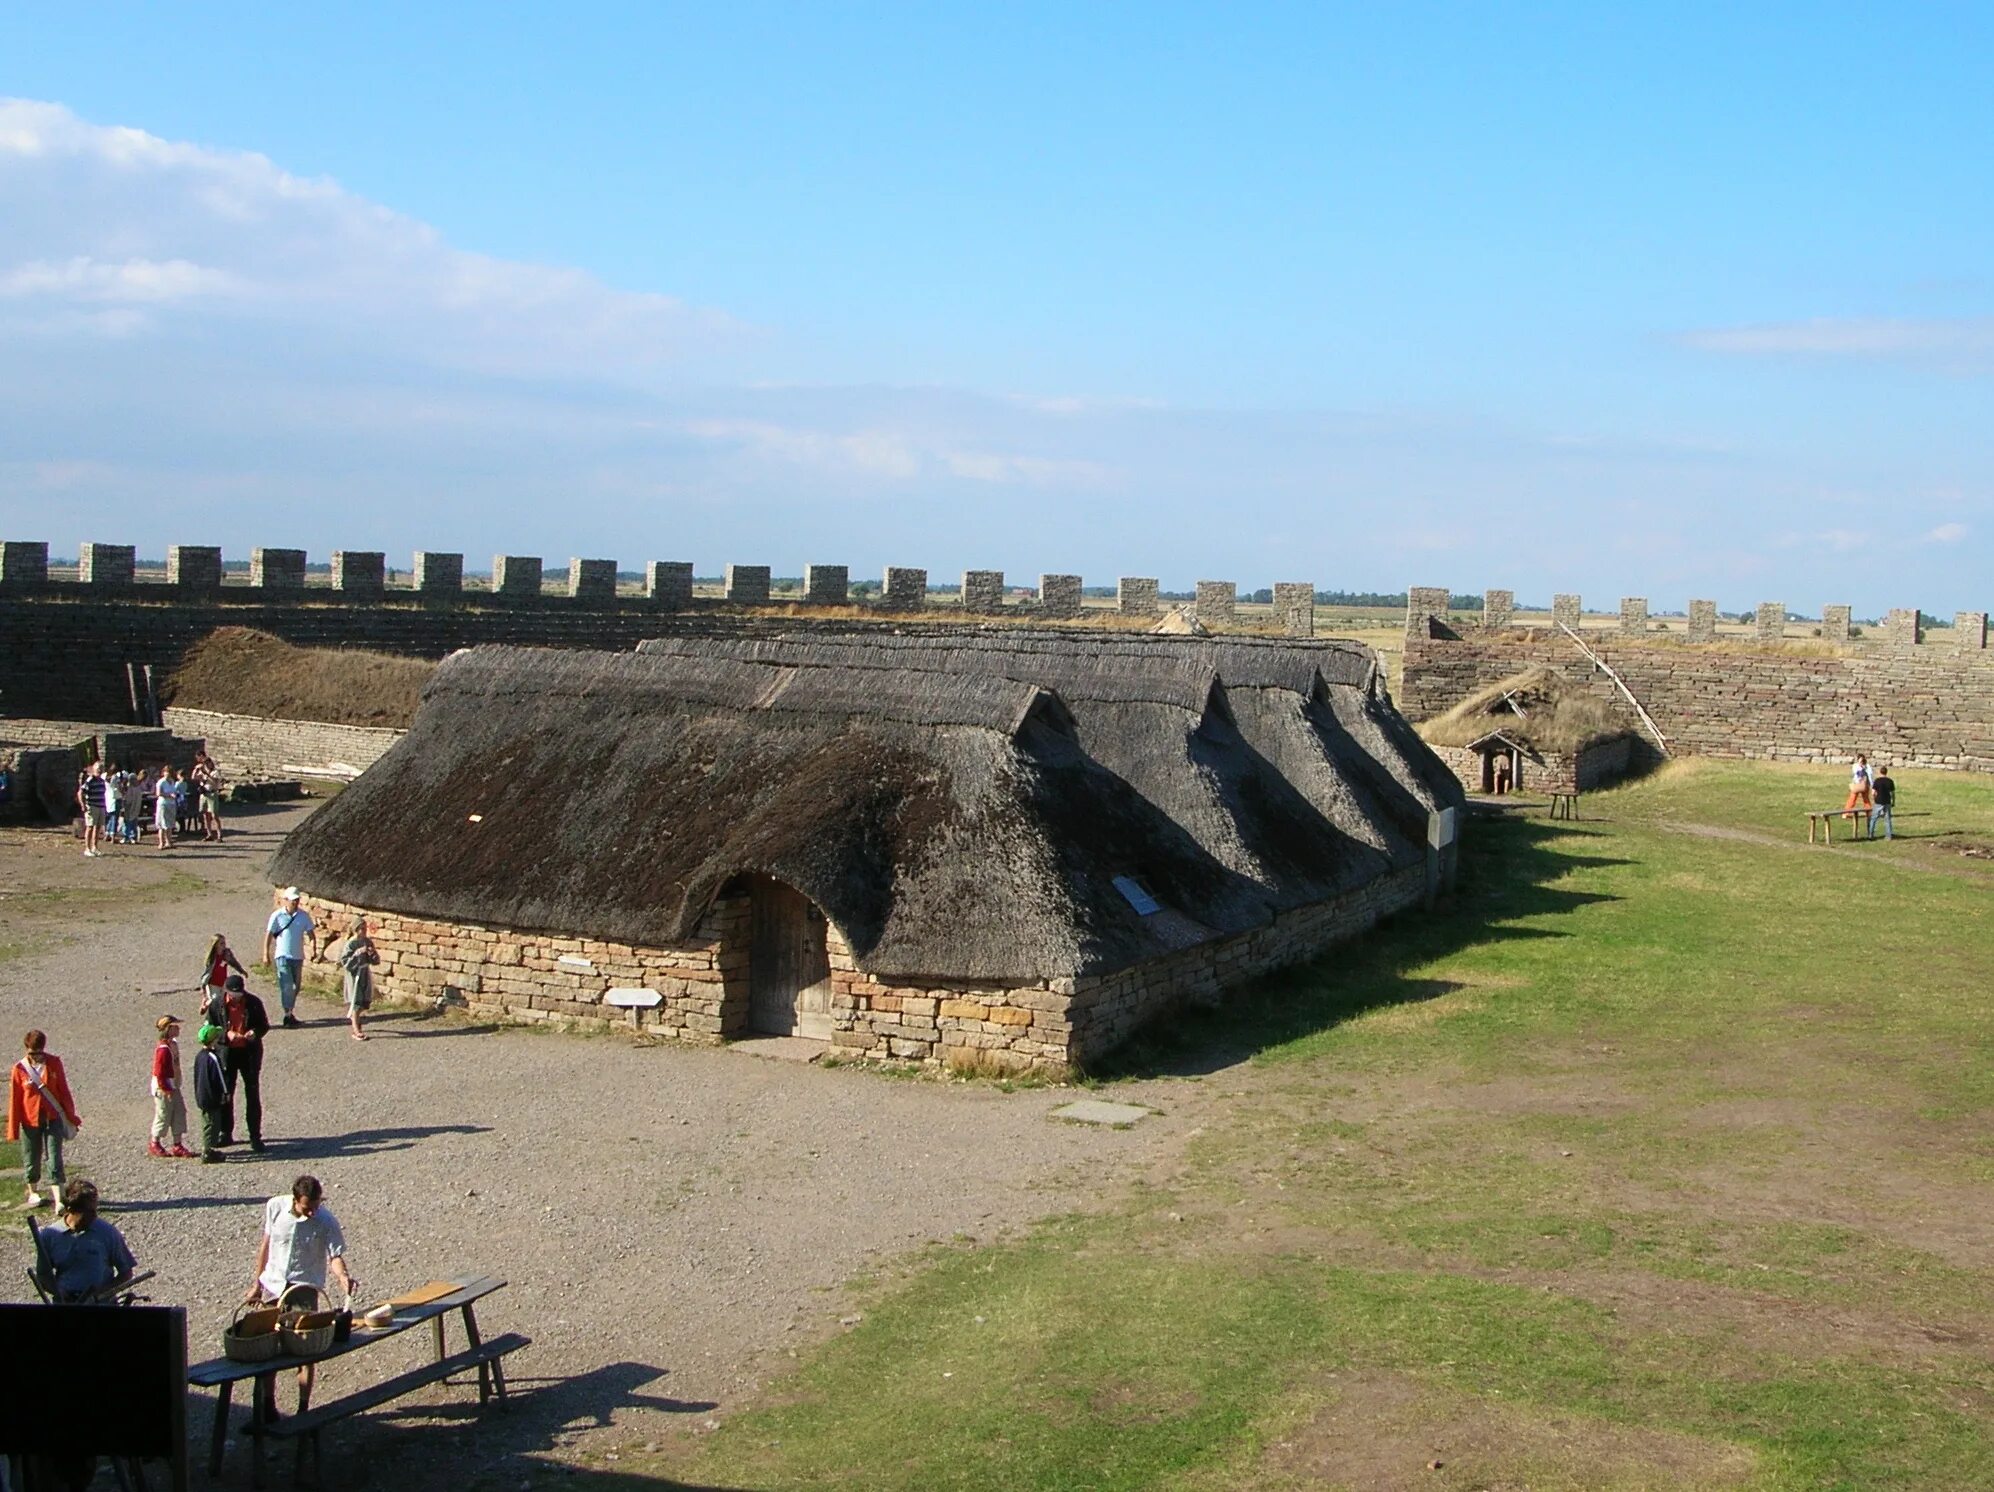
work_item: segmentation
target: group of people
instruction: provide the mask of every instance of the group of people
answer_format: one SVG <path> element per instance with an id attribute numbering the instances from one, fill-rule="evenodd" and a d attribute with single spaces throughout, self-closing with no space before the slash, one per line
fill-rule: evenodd
<path id="1" fill-rule="evenodd" d="M 1887 764 L 1879 763 L 1873 769 L 1864 753 L 1858 753 L 1852 766 L 1849 792 L 1843 810 L 1844 820 L 1866 819 L 1867 838 L 1876 839 L 1878 823 L 1882 824 L 1886 841 L 1894 839 L 1894 813 L 1896 786 Z"/>
<path id="2" fill-rule="evenodd" d="M 209 1165 L 224 1160 L 223 1149 L 236 1144 L 237 1094 L 250 1151 L 265 1153 L 261 1083 L 265 1043 L 273 1024 L 264 1001 L 247 987 L 247 972 L 223 933 L 216 933 L 205 956 L 200 977 L 200 1021 L 195 1034 L 198 1049 L 189 1069 L 179 1047 L 184 1024 L 176 1013 L 157 1017 L 149 1080 L 154 1107 L 147 1153 L 156 1158 L 195 1158 L 187 1143 L 190 1092 L 200 1125 L 200 1159 Z M 61 1059 L 47 1049 L 47 1034 L 36 1028 L 25 1033 L 22 1055 L 11 1073 L 5 1139 L 22 1145 L 28 1208 L 52 1205 L 60 1197 L 66 1178 L 62 1146 L 82 1125 Z M 296 1008 L 305 960 L 327 950 L 313 941 L 316 926 L 296 886 L 283 889 L 266 926 L 264 954 L 277 970 L 282 1028 L 300 1027 Z M 360 1019 L 372 1002 L 372 969 L 380 960 L 363 918 L 356 918 L 337 951 L 351 1037 L 365 1041 Z"/>
<path id="3" fill-rule="evenodd" d="M 204 841 L 221 842 L 223 835 L 220 808 L 223 778 L 219 765 L 203 750 L 187 772 L 164 764 L 154 773 L 124 769 L 108 772 L 102 760 L 92 761 L 77 781 L 76 800 L 81 813 L 85 857 L 97 857 L 104 845 L 137 843 L 149 824 L 158 849 L 172 848 L 176 834 L 187 835 L 199 831 Z"/>

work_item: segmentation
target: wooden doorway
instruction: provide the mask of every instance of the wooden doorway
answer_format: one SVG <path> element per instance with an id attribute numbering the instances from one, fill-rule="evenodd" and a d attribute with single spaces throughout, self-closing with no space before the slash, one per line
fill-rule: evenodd
<path id="1" fill-rule="evenodd" d="M 751 902 L 749 980 L 749 1027 L 755 1031 L 828 1040 L 832 1033 L 830 972 L 826 947 L 826 921 L 815 905 L 795 889 L 765 876 L 748 878 Z"/>

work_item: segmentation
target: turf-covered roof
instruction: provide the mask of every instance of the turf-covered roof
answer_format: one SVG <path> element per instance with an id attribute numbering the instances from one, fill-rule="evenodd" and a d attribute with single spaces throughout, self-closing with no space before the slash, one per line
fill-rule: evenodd
<path id="1" fill-rule="evenodd" d="M 285 841 L 271 874 L 329 898 L 384 910 L 653 945 L 691 938 L 715 892 L 740 873 L 764 873 L 799 888 L 844 932 L 861 967 L 882 978 L 1017 982 L 1110 971 L 1189 943 L 1250 928 L 1421 857 L 1428 809 L 1460 801 L 1460 787 L 1383 698 L 1374 658 L 1357 646 L 1043 633 L 835 636 L 802 632 L 782 637 L 659 640 L 634 654 L 478 648 L 447 658 L 428 687 L 408 737 Z M 1113 882 L 1133 876 L 1164 906 L 1163 915 L 1140 915 Z"/>

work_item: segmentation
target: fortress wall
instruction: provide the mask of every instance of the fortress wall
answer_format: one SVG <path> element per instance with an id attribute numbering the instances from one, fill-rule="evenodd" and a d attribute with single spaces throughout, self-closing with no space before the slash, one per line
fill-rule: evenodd
<path id="1" fill-rule="evenodd" d="M 1844 761 L 1860 750 L 1898 765 L 1994 771 L 1994 651 L 1984 647 L 1984 627 L 1951 629 L 1914 643 L 1914 628 L 1903 624 L 1854 641 L 1772 641 L 1766 629 L 1785 608 L 1769 602 L 1759 609 L 1750 635 L 1717 638 L 1706 625 L 1669 633 L 1639 630 L 1636 606 L 1622 607 L 1620 628 L 1584 631 L 1583 644 L 1624 679 L 1676 753 L 1762 759 Z M 1624 706 L 1624 696 L 1568 635 L 1554 627 L 1452 625 L 1430 606 L 1409 609 L 1398 704 L 1415 721 L 1437 715 L 1467 695 L 1536 664 L 1555 668 L 1610 702 Z M 1711 618 L 1715 608 L 1692 602 L 1692 622 Z M 1845 615 L 1836 615 L 1829 627 L 1846 626 Z"/>

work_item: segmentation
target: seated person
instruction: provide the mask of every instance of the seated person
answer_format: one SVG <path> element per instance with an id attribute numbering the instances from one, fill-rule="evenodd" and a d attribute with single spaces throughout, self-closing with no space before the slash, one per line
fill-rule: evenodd
<path id="1" fill-rule="evenodd" d="M 60 1303 L 85 1302 L 102 1298 L 131 1282 L 137 1263 L 118 1229 L 98 1216 L 99 1195 L 95 1184 L 85 1179 L 73 1179 L 64 1187 L 60 1225 L 38 1228 L 38 1241 L 53 1275 L 53 1296 Z"/>

